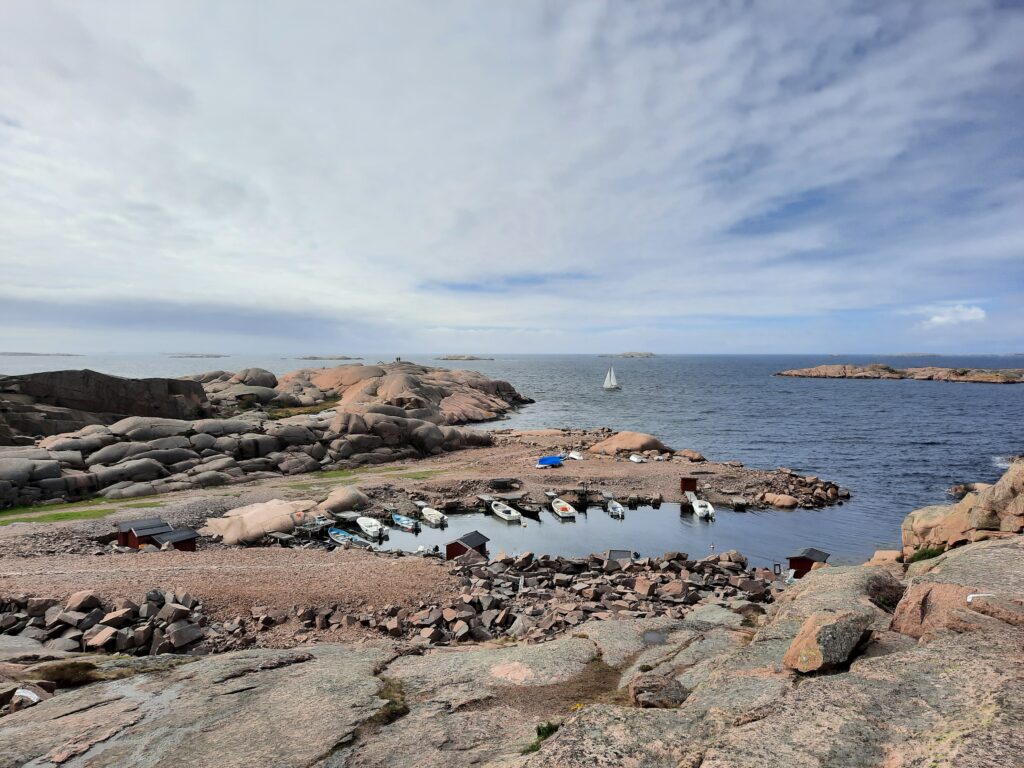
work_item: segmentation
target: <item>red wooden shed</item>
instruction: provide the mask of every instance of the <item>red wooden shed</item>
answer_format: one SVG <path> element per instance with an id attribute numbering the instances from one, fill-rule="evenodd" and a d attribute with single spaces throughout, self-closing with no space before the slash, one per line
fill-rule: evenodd
<path id="1" fill-rule="evenodd" d="M 486 557 L 487 553 L 486 543 L 490 540 L 486 536 L 479 532 L 474 530 L 451 542 L 447 543 L 445 553 L 446 559 L 450 560 L 464 554 L 471 549 Z"/>
<path id="2" fill-rule="evenodd" d="M 825 563 L 831 554 L 815 548 L 804 548 L 798 552 L 788 556 L 789 564 L 790 569 L 794 570 L 794 578 L 801 578 L 812 569 L 815 563 Z"/>

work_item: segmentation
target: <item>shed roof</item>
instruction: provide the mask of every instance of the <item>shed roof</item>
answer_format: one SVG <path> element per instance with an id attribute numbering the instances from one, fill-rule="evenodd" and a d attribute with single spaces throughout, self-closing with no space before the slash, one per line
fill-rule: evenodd
<path id="1" fill-rule="evenodd" d="M 161 518 L 155 517 L 153 518 L 146 518 L 129 520 L 116 523 L 116 528 L 118 532 L 124 533 L 131 530 L 155 527 L 168 524 Z"/>
<path id="2" fill-rule="evenodd" d="M 790 558 L 804 558 L 819 562 L 826 562 L 830 555 L 830 553 L 814 548 L 804 548 L 797 552 L 788 556 Z"/>
<path id="3" fill-rule="evenodd" d="M 164 532 L 154 534 L 152 538 L 154 542 L 161 545 L 167 543 L 174 543 L 191 540 L 199 538 L 199 534 L 191 528 L 186 527 Z"/>
<path id="4" fill-rule="evenodd" d="M 461 543 L 469 548 L 474 549 L 477 547 L 487 543 L 490 539 L 478 531 L 474 530 L 449 543 Z"/>

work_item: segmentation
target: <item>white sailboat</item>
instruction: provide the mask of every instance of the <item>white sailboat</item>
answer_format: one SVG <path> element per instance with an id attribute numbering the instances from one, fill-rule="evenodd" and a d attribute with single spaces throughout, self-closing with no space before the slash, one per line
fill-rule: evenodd
<path id="1" fill-rule="evenodd" d="M 604 390 L 620 390 L 621 388 L 617 381 L 613 366 L 610 366 L 606 375 L 603 386 Z"/>

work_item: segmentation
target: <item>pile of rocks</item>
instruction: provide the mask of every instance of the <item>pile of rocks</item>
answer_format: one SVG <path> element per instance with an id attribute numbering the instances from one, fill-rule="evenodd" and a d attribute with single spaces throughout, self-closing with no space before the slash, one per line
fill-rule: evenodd
<path id="1" fill-rule="evenodd" d="M 153 589 L 148 592 L 140 603 L 121 598 L 105 605 L 97 593 L 87 590 L 75 593 L 65 602 L 53 598 L 24 596 L 0 598 L 0 634 L 14 635 L 41 643 L 43 648 L 60 652 L 114 652 L 138 656 L 167 653 L 193 653 L 217 646 L 218 633 L 203 613 L 201 603 L 189 594 Z"/>
<path id="2" fill-rule="evenodd" d="M 499 557 L 489 562 L 473 553 L 458 559 L 455 574 L 463 578 L 463 592 L 453 605 L 422 605 L 416 611 L 394 606 L 385 608 L 381 615 L 366 614 L 338 616 L 338 622 L 378 628 L 394 637 L 416 637 L 431 645 L 473 640 L 482 641 L 508 636 L 539 643 L 592 619 L 682 618 L 693 606 L 714 604 L 747 616 L 765 613 L 760 604 L 773 601 L 773 574 L 765 570 L 747 571 L 747 559 L 739 552 L 731 551 L 692 561 L 685 552 L 666 553 L 662 558 L 635 558 L 594 555 L 573 559 L 528 553 L 515 557 Z"/>
<path id="3" fill-rule="evenodd" d="M 841 503 L 850 498 L 849 490 L 815 476 L 803 476 L 787 468 L 780 468 L 768 481 L 769 489 L 759 494 L 756 499 L 760 503 L 779 508 L 819 508 Z"/>

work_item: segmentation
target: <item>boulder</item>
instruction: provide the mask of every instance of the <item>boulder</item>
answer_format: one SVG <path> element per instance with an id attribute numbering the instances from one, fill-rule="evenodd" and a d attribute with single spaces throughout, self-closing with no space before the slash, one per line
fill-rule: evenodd
<path id="1" fill-rule="evenodd" d="M 221 536 L 225 544 L 254 543 L 264 537 L 268 532 L 291 532 L 296 525 L 304 523 L 315 510 L 316 501 L 288 501 L 275 499 L 270 501 L 243 506 L 226 512 L 224 516 L 219 518 L 208 518 L 206 526 L 199 530 L 202 534 Z"/>
<path id="2" fill-rule="evenodd" d="M 657 438 L 650 434 L 628 431 L 623 431 L 595 444 L 589 449 L 591 453 L 610 455 L 614 455 L 621 452 L 641 452 L 649 450 L 655 450 L 659 452 L 668 452 L 672 451 Z"/>
<path id="3" fill-rule="evenodd" d="M 344 486 L 334 489 L 317 507 L 317 512 L 333 514 L 350 511 L 365 509 L 370 506 L 370 499 L 355 486 Z"/>
<path id="4" fill-rule="evenodd" d="M 783 665 L 787 668 L 803 673 L 815 672 L 832 669 L 849 661 L 855 651 L 870 639 L 870 630 L 875 618 L 873 613 L 853 610 L 849 611 L 825 611 L 815 613 L 806 619 L 799 632 L 790 645 L 783 659 Z"/>
<path id="5" fill-rule="evenodd" d="M 235 374 L 229 381 L 233 383 L 238 383 L 251 386 L 270 388 L 276 387 L 278 383 L 276 375 L 267 370 L 259 368 L 246 368 Z"/>

